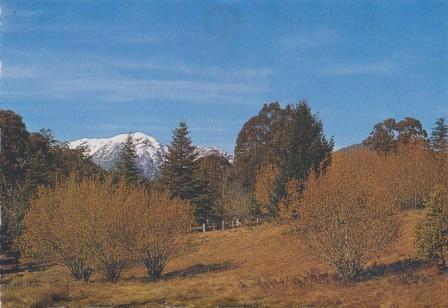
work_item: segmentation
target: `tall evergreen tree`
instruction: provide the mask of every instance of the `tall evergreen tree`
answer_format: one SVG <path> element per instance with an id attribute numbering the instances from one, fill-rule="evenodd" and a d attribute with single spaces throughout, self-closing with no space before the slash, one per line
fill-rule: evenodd
<path id="1" fill-rule="evenodd" d="M 120 176 L 124 177 L 128 184 L 136 184 L 139 179 L 140 171 L 136 164 L 137 156 L 135 146 L 133 142 L 132 135 L 128 134 L 127 138 L 123 146 L 120 151 L 119 155 L 119 159 L 116 164 L 115 168 L 115 172 Z"/>
<path id="2" fill-rule="evenodd" d="M 276 159 L 281 158 L 276 164 L 282 169 L 282 173 L 289 179 L 300 180 L 306 179 L 310 170 L 314 170 L 317 174 L 326 169 L 330 161 L 333 148 L 333 139 L 328 140 L 324 134 L 323 125 L 321 121 L 316 114 L 312 113 L 311 109 L 307 103 L 303 102 L 294 106 L 287 106 L 287 112 L 292 115 L 285 118 L 282 130 L 276 130 L 275 140 L 283 140 L 283 142 L 274 142 L 274 145 L 278 145 L 274 156 Z"/>
<path id="3" fill-rule="evenodd" d="M 169 191 L 172 197 L 178 198 L 185 200 L 190 201 L 195 208 L 195 212 L 196 220 L 200 223 L 205 222 L 210 219 L 212 210 L 211 205 L 211 201 L 209 197 L 210 185 L 201 179 L 199 166 L 197 158 L 196 148 L 192 144 L 187 125 L 183 120 L 173 132 L 173 138 L 171 143 L 168 147 L 168 151 L 165 158 L 165 161 L 161 168 L 161 177 L 160 181 L 163 188 Z"/>
<path id="4" fill-rule="evenodd" d="M 435 123 L 435 125 L 431 132 L 430 141 L 431 148 L 435 151 L 440 152 L 447 152 L 448 154 L 448 125 L 446 122 L 445 118 L 439 118 Z"/>
<path id="5" fill-rule="evenodd" d="M 279 170 L 278 178 L 275 182 L 275 192 L 272 196 L 272 202 L 274 209 L 286 194 L 286 186 L 289 180 L 296 180 L 300 182 L 306 179 L 310 170 L 314 170 L 318 174 L 326 168 L 330 162 L 333 145 L 333 141 L 325 137 L 322 124 L 317 115 L 312 113 L 311 109 L 305 101 L 295 105 L 288 105 L 284 108 L 280 107 L 279 103 L 272 103 L 268 105 L 264 105 L 259 114 L 245 123 L 238 136 L 235 152 L 234 174 L 236 178 L 247 192 L 254 192 L 256 174 L 267 165 L 272 164 Z"/>

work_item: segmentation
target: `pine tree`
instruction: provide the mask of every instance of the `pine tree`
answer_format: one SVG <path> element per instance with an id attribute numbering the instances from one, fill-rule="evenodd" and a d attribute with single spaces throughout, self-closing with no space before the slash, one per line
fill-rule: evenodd
<path id="1" fill-rule="evenodd" d="M 194 205 L 196 220 L 200 223 L 206 222 L 211 216 L 211 200 L 209 200 L 210 185 L 201 179 L 198 162 L 197 160 L 198 156 L 189 136 L 189 131 L 186 123 L 182 121 L 179 126 L 173 132 L 173 138 L 171 144 L 168 148 L 164 163 L 161 168 L 161 184 L 163 188 L 170 192 L 171 197 L 189 201 Z"/>
<path id="2" fill-rule="evenodd" d="M 448 154 L 448 125 L 446 122 L 445 118 L 440 118 L 436 120 L 435 126 L 432 130 L 430 139 L 430 143 L 431 147 L 434 151 L 441 152 L 447 152 Z"/>
<path id="3" fill-rule="evenodd" d="M 427 212 L 425 216 L 417 226 L 416 231 L 416 237 L 415 244 L 417 255 L 424 260 L 437 259 L 440 261 L 442 267 L 446 267 L 446 255 L 448 252 L 448 191 L 441 186 L 437 186 L 433 192 L 430 195 L 427 202 L 426 201 Z"/>
<path id="4" fill-rule="evenodd" d="M 140 172 L 136 164 L 136 160 L 137 158 L 135 146 L 133 142 L 132 135 L 128 134 L 126 141 L 123 146 L 119 154 L 119 159 L 115 167 L 115 172 L 120 176 L 125 178 L 128 184 L 136 184 L 139 178 Z"/>

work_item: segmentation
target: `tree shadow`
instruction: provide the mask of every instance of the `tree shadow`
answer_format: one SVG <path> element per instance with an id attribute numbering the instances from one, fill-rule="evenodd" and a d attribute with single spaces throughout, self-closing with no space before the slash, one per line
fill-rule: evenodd
<path id="1" fill-rule="evenodd" d="M 417 259 L 408 258 L 408 259 L 401 260 L 388 264 L 374 264 L 370 267 L 366 268 L 362 276 L 361 281 L 363 281 L 371 279 L 385 276 L 390 275 L 404 275 L 412 273 L 416 271 L 421 268 L 430 266 L 431 264 L 423 262 Z"/>
<path id="2" fill-rule="evenodd" d="M 16 274 L 25 272 L 26 271 L 31 272 L 35 272 L 44 270 L 45 268 L 43 265 L 34 263 L 28 263 L 24 264 L 19 262 L 20 261 L 16 258 L 6 258 L 4 257 L 0 259 L 0 275 L 12 274 Z"/>
<path id="3" fill-rule="evenodd" d="M 207 273 L 225 271 L 237 268 L 237 266 L 230 262 L 226 262 L 222 263 L 202 264 L 202 263 L 195 264 L 185 269 L 169 272 L 161 276 L 161 280 L 166 280 L 173 279 L 179 277 L 191 277 Z"/>

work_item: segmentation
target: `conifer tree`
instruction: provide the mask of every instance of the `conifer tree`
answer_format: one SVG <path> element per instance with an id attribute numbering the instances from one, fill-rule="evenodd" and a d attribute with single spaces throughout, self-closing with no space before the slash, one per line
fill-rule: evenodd
<path id="1" fill-rule="evenodd" d="M 425 216 L 417 226 L 415 244 L 417 255 L 424 260 L 437 259 L 440 261 L 442 267 L 446 267 L 446 258 L 448 251 L 448 192 L 443 186 L 437 186 L 430 195 L 427 202 L 426 201 L 427 212 Z"/>
<path id="2" fill-rule="evenodd" d="M 201 179 L 199 165 L 197 160 L 198 156 L 189 136 L 189 131 L 186 123 L 183 120 L 173 132 L 173 138 L 170 146 L 168 146 L 168 151 L 165 157 L 165 161 L 161 168 L 161 184 L 164 189 L 168 190 L 173 198 L 178 198 L 189 201 L 194 205 L 196 220 L 201 223 L 206 221 L 211 218 L 211 200 L 209 200 L 210 185 L 205 180 Z"/>
<path id="3" fill-rule="evenodd" d="M 137 156 L 135 146 L 133 142 L 132 135 L 128 134 L 126 141 L 123 146 L 119 154 L 119 159 L 117 163 L 115 168 L 118 175 L 124 177 L 128 184 L 135 184 L 138 182 L 140 171 L 137 166 L 136 163 Z"/>
<path id="4" fill-rule="evenodd" d="M 448 152 L 448 125 L 446 122 L 445 118 L 439 118 L 436 122 L 434 127 L 432 130 L 430 139 L 430 143 L 431 147 L 434 151 L 441 152 Z"/>

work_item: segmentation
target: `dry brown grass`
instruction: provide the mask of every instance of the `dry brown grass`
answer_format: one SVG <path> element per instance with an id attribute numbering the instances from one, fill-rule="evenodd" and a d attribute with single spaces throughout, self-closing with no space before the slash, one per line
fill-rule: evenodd
<path id="1" fill-rule="evenodd" d="M 29 307 L 38 304 L 42 307 L 65 304 L 71 307 L 85 307 L 89 305 L 138 307 L 174 305 L 207 306 L 261 306 L 298 306 L 303 305 L 360 307 L 364 306 L 391 307 L 448 306 L 448 273 L 439 273 L 435 266 L 415 267 L 403 267 L 404 261 L 413 255 L 412 240 L 414 226 L 421 213 L 417 211 L 408 211 L 401 216 L 403 222 L 399 238 L 376 262 L 385 266 L 377 266 L 376 273 L 385 270 L 385 275 L 375 274 L 364 281 L 354 284 L 343 284 L 335 280 L 331 270 L 310 256 L 300 244 L 291 240 L 284 226 L 270 225 L 193 235 L 200 248 L 175 259 L 168 266 L 162 280 L 155 282 L 148 282 L 144 268 L 136 268 L 126 271 L 117 284 L 105 282 L 99 275 L 94 275 L 91 283 L 72 281 L 63 268 L 53 267 L 45 271 L 25 272 L 4 275 L 2 290 L 3 307 Z"/>

